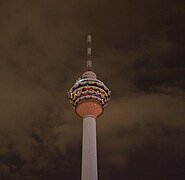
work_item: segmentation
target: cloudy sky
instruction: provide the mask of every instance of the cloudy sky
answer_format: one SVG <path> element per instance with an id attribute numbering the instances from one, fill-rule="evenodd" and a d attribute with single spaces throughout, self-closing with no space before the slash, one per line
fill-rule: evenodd
<path id="1" fill-rule="evenodd" d="M 80 180 L 81 162 L 81 154 L 82 122 L 76 115 L 67 98 L 66 92 L 73 85 L 75 81 L 86 69 L 86 35 L 91 33 L 93 38 L 93 60 L 94 70 L 98 76 L 112 91 L 112 98 L 104 113 L 97 121 L 99 180 L 185 180 L 185 59 L 185 22 L 185 5 L 183 1 L 162 0 L 116 0 L 34 0 L 30 1 L 22 0 L 0 0 L 0 180 L 69 180 L 73 179 Z"/>

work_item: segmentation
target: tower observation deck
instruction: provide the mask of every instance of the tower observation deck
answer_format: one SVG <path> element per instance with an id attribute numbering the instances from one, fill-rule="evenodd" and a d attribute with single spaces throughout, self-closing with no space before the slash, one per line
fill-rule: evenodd
<path id="1" fill-rule="evenodd" d="M 96 75 L 92 69 L 91 46 L 91 38 L 89 34 L 87 37 L 87 71 L 83 73 L 81 78 L 78 79 L 72 88 L 68 91 L 68 95 L 70 102 L 74 107 L 76 112 L 83 120 L 83 128 L 82 151 L 82 169 L 81 180 L 98 180 L 97 165 L 97 157 L 96 134 L 96 119 L 102 114 L 105 107 L 110 99 L 111 93 L 109 89 L 105 85 L 102 81 L 98 80 Z"/>

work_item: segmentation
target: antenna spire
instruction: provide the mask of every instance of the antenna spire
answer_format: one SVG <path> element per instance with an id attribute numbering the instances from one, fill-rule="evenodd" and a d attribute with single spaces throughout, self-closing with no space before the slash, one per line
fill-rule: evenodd
<path id="1" fill-rule="evenodd" d="M 87 38 L 87 70 L 92 71 L 92 64 L 91 51 L 91 44 L 92 40 L 91 35 L 88 35 Z"/>

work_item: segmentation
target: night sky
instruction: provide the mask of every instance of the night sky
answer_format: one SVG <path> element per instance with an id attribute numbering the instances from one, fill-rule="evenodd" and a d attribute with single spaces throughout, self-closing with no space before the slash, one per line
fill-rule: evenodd
<path id="1" fill-rule="evenodd" d="M 112 92 L 111 100 L 103 114 L 97 121 L 98 155 L 98 166 L 99 180 L 185 180 L 185 174 L 185 30 L 185 4 L 183 0 L 141 0 L 48 0 L 0 0 L 0 180 L 80 180 L 81 172 L 81 155 L 82 121 L 76 114 L 68 100 L 67 92 L 86 69 L 86 34 L 92 34 L 93 44 L 93 68 L 99 79 L 103 81 Z"/>

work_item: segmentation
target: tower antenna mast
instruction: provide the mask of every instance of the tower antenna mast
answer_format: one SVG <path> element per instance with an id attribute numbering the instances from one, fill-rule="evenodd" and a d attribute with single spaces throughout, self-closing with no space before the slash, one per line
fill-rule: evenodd
<path id="1" fill-rule="evenodd" d="M 88 35 L 87 38 L 87 69 L 88 71 L 92 71 L 92 59 L 91 54 L 92 56 L 91 51 L 91 45 L 92 39 L 91 35 Z"/>

